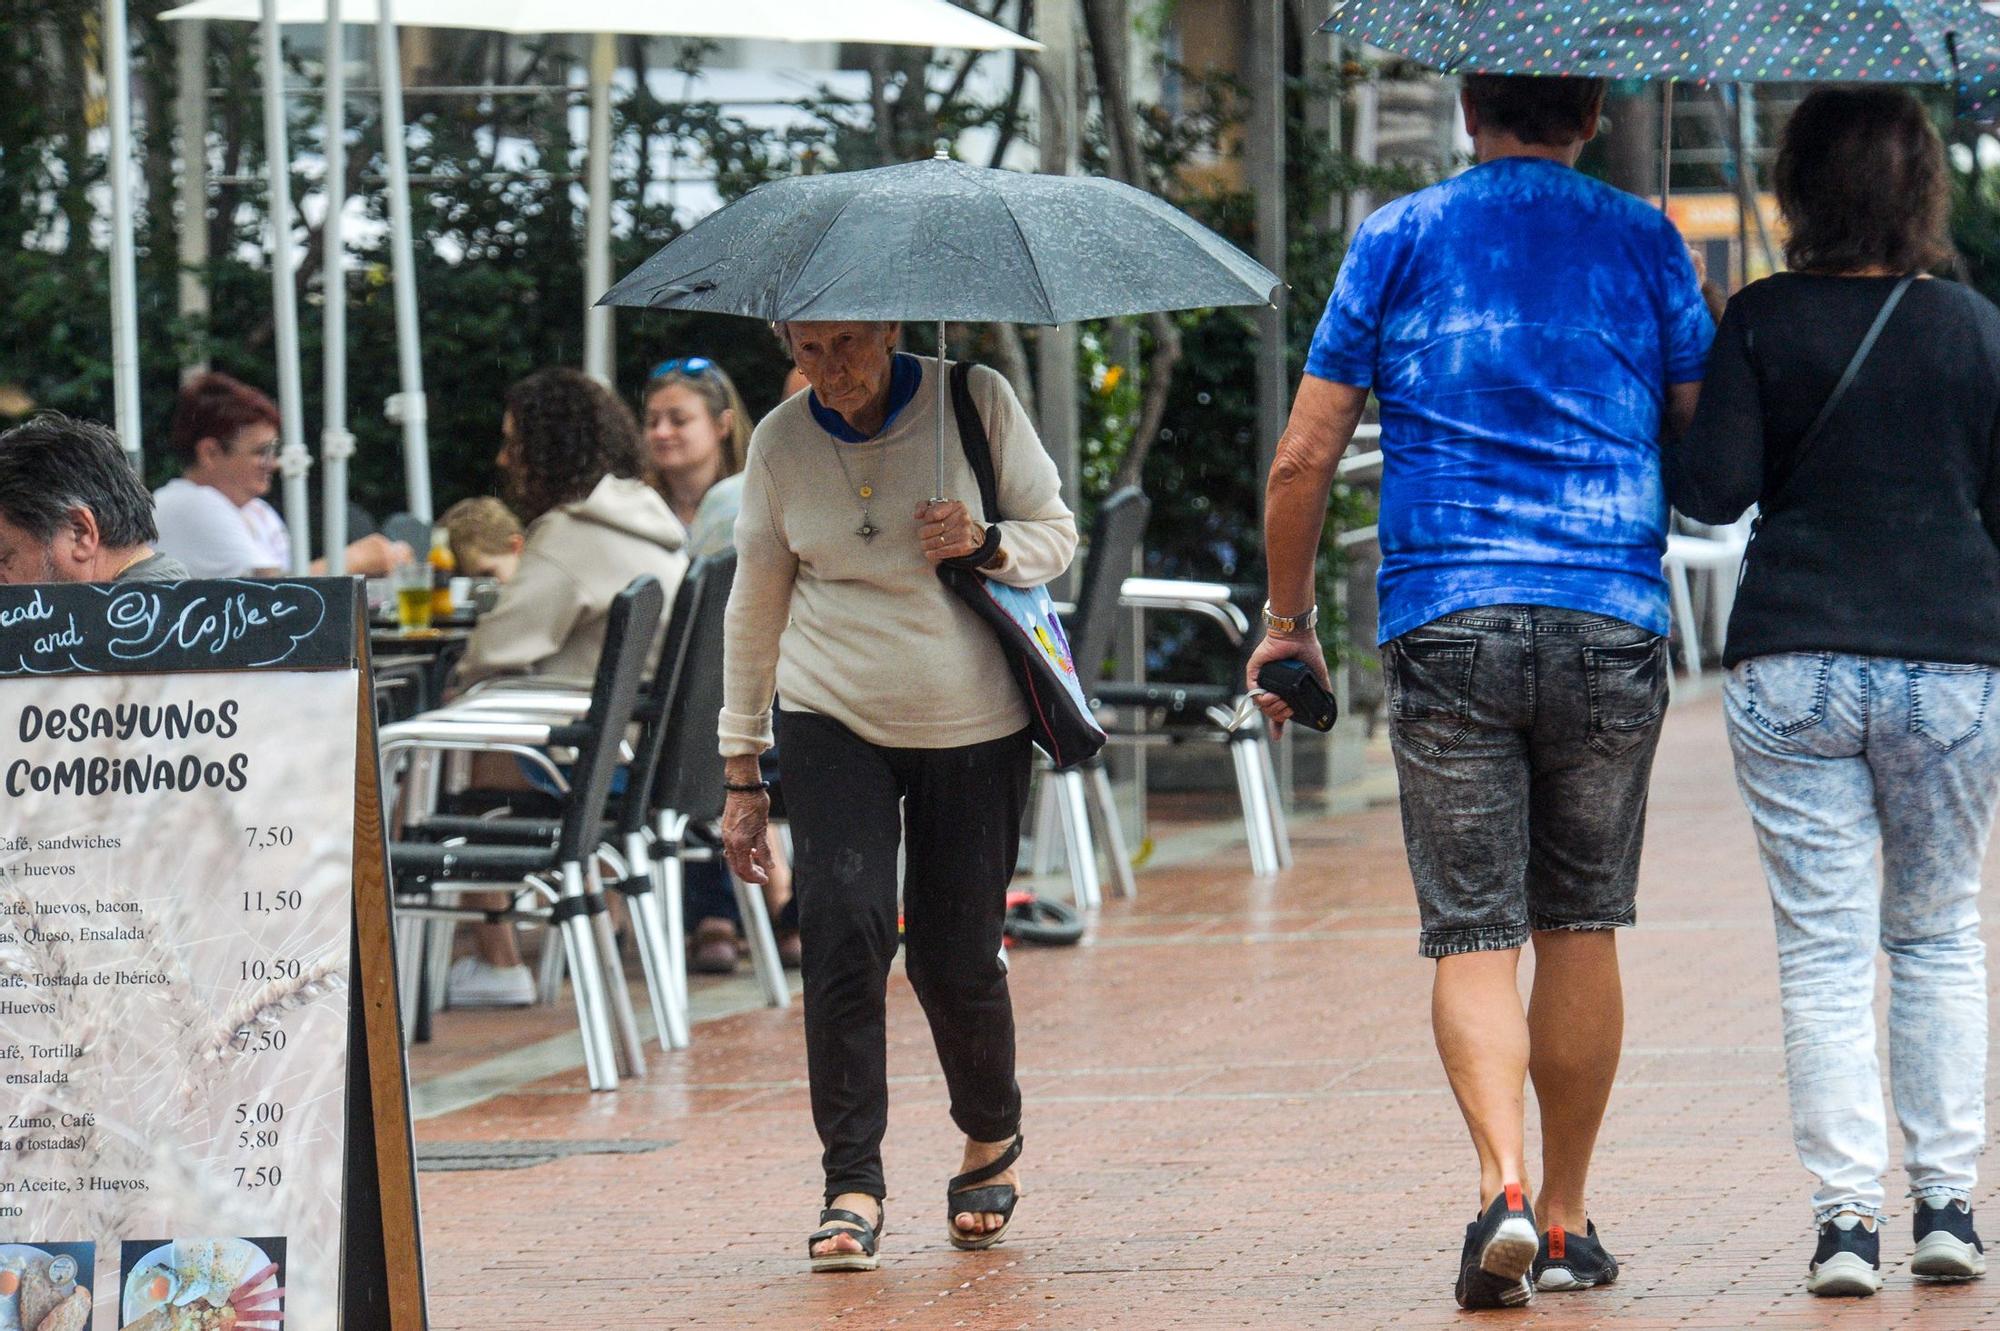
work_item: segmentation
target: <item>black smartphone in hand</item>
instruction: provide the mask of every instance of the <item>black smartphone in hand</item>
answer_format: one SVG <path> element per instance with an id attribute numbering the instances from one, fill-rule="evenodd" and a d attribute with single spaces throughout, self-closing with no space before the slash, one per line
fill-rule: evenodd
<path id="1" fill-rule="evenodd" d="M 1259 688 L 1280 698 L 1291 708 L 1294 720 L 1321 733 L 1330 732 L 1338 716 L 1338 708 L 1334 698 L 1304 661 L 1295 658 L 1267 662 L 1259 670 L 1256 681 Z"/>

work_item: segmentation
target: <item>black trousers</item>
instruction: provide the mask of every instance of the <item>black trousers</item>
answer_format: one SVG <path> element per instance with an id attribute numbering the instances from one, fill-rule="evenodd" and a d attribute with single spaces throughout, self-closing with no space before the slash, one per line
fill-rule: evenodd
<path id="1" fill-rule="evenodd" d="M 1030 742 L 1026 731 L 996 741 L 949 749 L 899 749 L 872 745 L 826 716 L 779 710 L 776 725 L 782 778 L 793 837 L 803 963 L 805 1023 L 812 1110 L 821 1140 L 827 1199 L 846 1192 L 885 1195 L 881 1145 L 887 1122 L 885 1003 L 887 979 L 898 944 L 898 846 L 907 829 L 902 909 L 906 972 L 928 1019 L 958 1128 L 976 1141 L 1003 1141 L 1019 1130 L 1021 1099 L 1015 1076 L 1014 1026 L 1002 948 L 1006 890 L 1015 866 L 1029 780 Z"/>

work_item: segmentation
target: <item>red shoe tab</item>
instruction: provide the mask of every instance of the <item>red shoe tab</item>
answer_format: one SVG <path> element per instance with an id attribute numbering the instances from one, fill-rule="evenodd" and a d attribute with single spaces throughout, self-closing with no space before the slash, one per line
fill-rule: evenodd
<path id="1" fill-rule="evenodd" d="M 1518 1211 L 1524 1209 L 1524 1202 L 1521 1184 L 1516 1183 L 1509 1183 L 1504 1186 L 1507 1208 L 1511 1211 Z"/>
<path id="2" fill-rule="evenodd" d="M 1562 1226 L 1552 1226 L 1547 1233 L 1550 1259 L 1555 1260 L 1561 1260 L 1565 1258 L 1566 1252 L 1566 1237 Z"/>

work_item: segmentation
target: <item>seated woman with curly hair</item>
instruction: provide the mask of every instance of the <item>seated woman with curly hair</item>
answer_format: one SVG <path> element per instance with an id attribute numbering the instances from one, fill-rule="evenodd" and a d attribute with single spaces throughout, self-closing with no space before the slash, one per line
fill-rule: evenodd
<path id="1" fill-rule="evenodd" d="M 526 524 L 526 541 L 493 609 L 481 617 L 453 679 L 459 688 L 499 675 L 526 675 L 588 687 L 594 678 L 613 598 L 635 577 L 649 573 L 659 580 L 670 603 L 688 566 L 685 530 L 656 490 L 642 478 L 645 459 L 639 428 L 631 413 L 608 389 L 578 371 L 557 368 L 541 371 L 517 383 L 507 394 L 498 458 L 509 504 Z M 454 962 L 448 977 L 448 1002 L 455 1007 L 525 1006 L 533 1001 L 534 985 L 509 925 L 480 924 L 474 928 L 479 953 Z M 467 894 L 467 904 L 501 906 L 506 899 Z"/>
<path id="2" fill-rule="evenodd" d="M 688 565 L 685 530 L 655 489 L 644 480 L 645 456 L 639 428 L 629 411 L 609 390 L 578 371 L 556 368 L 533 374 L 509 389 L 502 424 L 503 444 L 497 458 L 510 504 L 526 525 L 526 541 L 515 573 L 492 610 L 480 618 L 455 677 L 460 687 L 502 674 L 526 674 L 588 686 L 594 676 L 611 601 L 640 573 L 657 577 L 670 601 Z"/>

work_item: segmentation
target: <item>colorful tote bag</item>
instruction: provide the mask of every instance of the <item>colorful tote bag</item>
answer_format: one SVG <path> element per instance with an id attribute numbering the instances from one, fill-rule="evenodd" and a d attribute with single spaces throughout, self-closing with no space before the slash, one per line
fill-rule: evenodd
<path id="1" fill-rule="evenodd" d="M 1046 587 L 1017 587 L 992 580 L 976 570 L 993 555 L 999 540 L 997 485 L 990 441 L 969 390 L 970 365 L 962 362 L 953 366 L 950 384 L 951 398 L 966 458 L 978 482 L 984 519 L 989 524 L 987 544 L 981 550 L 939 566 L 939 578 L 994 629 L 1028 708 L 1033 739 L 1060 771 L 1095 757 L 1107 738 L 1093 718 L 1068 642 Z"/>

